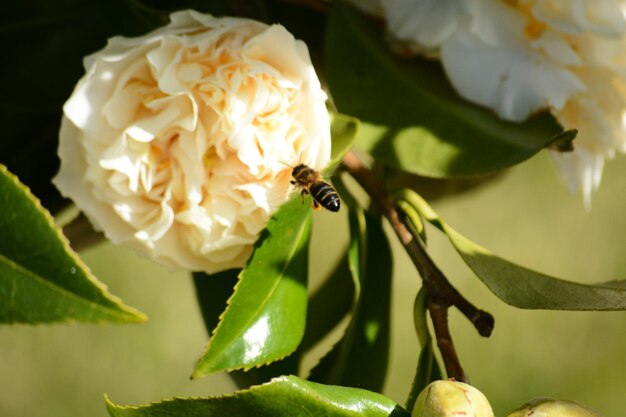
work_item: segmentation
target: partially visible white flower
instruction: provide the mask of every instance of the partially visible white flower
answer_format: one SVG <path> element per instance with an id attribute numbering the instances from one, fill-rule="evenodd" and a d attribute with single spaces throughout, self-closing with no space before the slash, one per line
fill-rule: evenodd
<path id="1" fill-rule="evenodd" d="M 379 0 L 390 31 L 397 40 L 406 42 L 408 46 L 418 53 L 435 54 L 441 46 L 457 29 L 460 22 L 465 17 L 465 7 L 467 2 L 463 0 L 449 0 L 445 1 L 435 0 L 425 0 L 417 2 L 413 0 Z"/>
<path id="2" fill-rule="evenodd" d="M 60 137 L 61 170 L 53 181 L 63 194 L 71 198 L 96 227 L 117 243 L 128 243 L 142 253 L 167 265 L 212 273 L 244 265 L 254 242 L 270 216 L 289 197 L 291 169 L 283 164 L 304 163 L 321 170 L 330 160 L 330 129 L 324 94 L 312 66 L 306 45 L 296 39 L 282 27 L 239 18 L 217 18 L 191 11 L 173 13 L 169 25 L 138 38 L 113 37 L 104 49 L 85 59 L 86 73 L 65 105 Z"/>
<path id="3" fill-rule="evenodd" d="M 522 121 L 535 112 L 548 108 L 565 129 L 579 129 L 574 153 L 554 155 L 558 167 L 572 189 L 582 188 L 585 204 L 589 206 L 592 194 L 599 186 L 604 160 L 626 149 L 626 2 L 622 0 L 380 0 L 389 30 L 394 38 L 404 42 L 415 52 L 439 57 L 451 82 L 460 94 L 467 99 L 488 107 L 507 120 Z"/>

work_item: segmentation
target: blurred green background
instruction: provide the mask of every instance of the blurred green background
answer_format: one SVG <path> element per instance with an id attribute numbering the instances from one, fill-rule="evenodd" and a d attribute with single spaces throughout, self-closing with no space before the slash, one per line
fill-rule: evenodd
<path id="1" fill-rule="evenodd" d="M 23 417 L 54 416 L 106 416 L 103 393 L 119 404 L 139 404 L 177 396 L 206 396 L 232 392 L 235 388 L 225 374 L 192 381 L 188 378 L 207 341 L 190 278 L 185 273 L 170 271 L 140 257 L 128 249 L 104 243 L 81 253 L 96 275 L 127 303 L 147 313 L 150 321 L 142 325 L 104 325 L 0 326 L 0 416 Z M 441 234 L 429 228 L 429 252 L 456 287 L 477 306 L 492 313 L 496 319 L 495 331 L 489 339 L 479 337 L 470 324 L 454 310 L 451 316 L 451 329 L 460 357 L 473 384 L 486 394 L 499 417 L 531 398 L 543 396 L 581 401 L 609 417 L 623 416 L 626 409 L 626 312 L 607 313 L 524 311 L 506 305 L 490 293 L 465 266 Z M 456 230 L 500 255 L 524 265 L 562 278 L 588 283 L 626 278 L 626 156 L 607 163 L 601 188 L 594 199 L 592 212 L 585 212 L 580 195 L 570 195 L 558 178 L 546 152 L 477 189 L 433 202 L 433 206 Z M 392 356 L 384 393 L 403 405 L 412 380 L 419 349 L 412 322 L 412 301 L 421 283 L 413 267 L 392 234 L 395 260 Z M 337 238 L 338 230 L 347 230 L 345 211 L 337 215 L 327 212 L 315 213 L 313 252 L 316 259 L 327 260 L 340 252 L 348 237 Z M 333 265 L 329 262 L 314 262 L 313 281 L 324 275 Z M 325 347 L 319 347 L 306 360 L 311 366 Z"/>

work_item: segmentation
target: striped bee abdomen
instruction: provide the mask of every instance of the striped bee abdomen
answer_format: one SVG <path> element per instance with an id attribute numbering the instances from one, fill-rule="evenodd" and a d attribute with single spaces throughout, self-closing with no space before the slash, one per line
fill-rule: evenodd
<path id="1" fill-rule="evenodd" d="M 312 197 L 323 207 L 331 211 L 336 212 L 340 209 L 340 201 L 339 197 L 337 193 L 332 187 L 332 186 L 324 181 L 317 181 L 309 187 L 309 191 Z"/>

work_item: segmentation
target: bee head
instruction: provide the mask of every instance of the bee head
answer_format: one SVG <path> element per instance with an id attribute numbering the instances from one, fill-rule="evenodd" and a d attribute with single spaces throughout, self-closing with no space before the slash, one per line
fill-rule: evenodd
<path id="1" fill-rule="evenodd" d="M 292 175 L 295 179 L 296 178 L 305 170 L 311 169 L 309 167 L 304 164 L 301 163 L 293 167 Z"/>

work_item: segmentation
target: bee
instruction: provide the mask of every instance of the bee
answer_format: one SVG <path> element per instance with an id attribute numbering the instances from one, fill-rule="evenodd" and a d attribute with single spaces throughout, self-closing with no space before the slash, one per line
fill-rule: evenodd
<path id="1" fill-rule="evenodd" d="M 310 194 L 313 199 L 312 209 L 319 210 L 323 207 L 331 211 L 336 212 L 340 210 L 340 200 L 338 194 L 330 184 L 323 180 L 319 172 L 311 168 L 304 164 L 299 164 L 292 168 L 292 175 L 293 179 L 290 184 L 296 185 L 301 188 L 301 195 L 303 199 L 306 194 Z"/>

